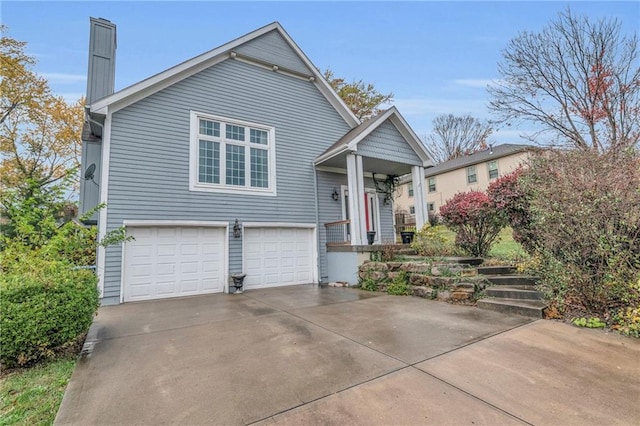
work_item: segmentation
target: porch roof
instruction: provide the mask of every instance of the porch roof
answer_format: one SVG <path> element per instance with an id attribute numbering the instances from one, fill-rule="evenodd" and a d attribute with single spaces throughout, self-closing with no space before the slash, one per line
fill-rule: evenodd
<path id="1" fill-rule="evenodd" d="M 358 153 L 358 144 L 362 142 L 377 129 L 387 122 L 391 123 L 400 134 L 406 144 L 419 160 L 415 161 L 409 161 L 400 157 L 397 150 L 390 146 L 380 156 L 363 155 L 363 166 L 365 171 L 391 175 L 402 175 L 410 172 L 412 166 L 419 165 L 426 167 L 434 165 L 422 143 L 395 107 L 391 107 L 384 112 L 352 129 L 313 161 L 316 166 L 344 168 L 346 163 L 346 154 L 351 153 Z"/>

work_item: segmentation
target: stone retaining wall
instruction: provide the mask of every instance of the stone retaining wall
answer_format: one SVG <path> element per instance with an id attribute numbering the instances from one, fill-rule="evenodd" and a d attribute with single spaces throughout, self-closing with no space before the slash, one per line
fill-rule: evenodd
<path id="1" fill-rule="evenodd" d="M 465 265 L 446 263 L 412 262 L 379 262 L 367 261 L 359 267 L 359 276 L 361 285 L 364 280 L 372 281 L 379 291 L 386 291 L 387 285 L 401 274 L 403 273 L 407 276 L 409 294 L 420 297 L 449 302 L 450 303 L 475 304 L 476 300 L 480 298 L 483 291 L 487 286 L 487 282 L 483 277 L 479 277 L 475 268 Z"/>

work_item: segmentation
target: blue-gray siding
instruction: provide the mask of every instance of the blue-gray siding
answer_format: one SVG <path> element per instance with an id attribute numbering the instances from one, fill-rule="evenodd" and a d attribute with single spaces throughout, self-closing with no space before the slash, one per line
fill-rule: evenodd
<path id="1" fill-rule="evenodd" d="M 363 156 L 386 160 L 390 160 L 390 152 L 394 156 L 392 160 L 413 165 L 422 165 L 422 161 L 393 124 L 388 120 L 383 123 L 362 141 L 357 145 L 358 153 Z"/>
<path id="2" fill-rule="evenodd" d="M 82 148 L 81 171 L 79 206 L 80 215 L 84 215 L 88 211 L 97 206 L 99 202 L 100 189 L 99 188 L 101 172 L 101 151 L 102 147 L 101 143 L 93 141 L 84 141 Z M 93 163 L 96 167 L 93 179 L 84 179 L 85 172 Z M 98 211 L 92 215 L 91 219 L 98 220 Z"/>
<path id="3" fill-rule="evenodd" d="M 265 34 L 242 45 L 235 49 L 236 52 L 285 68 L 305 74 L 311 75 L 312 73 L 295 53 L 288 43 L 284 40 L 275 29 Z"/>
<path id="4" fill-rule="evenodd" d="M 238 61 L 226 60 L 113 114 L 112 126 L 107 229 L 113 229 L 122 225 L 123 220 L 181 220 L 226 221 L 232 226 L 236 218 L 241 222 L 252 221 L 304 223 L 316 223 L 313 159 L 348 131 L 349 127 L 312 83 Z M 190 110 L 272 126 L 276 134 L 277 197 L 189 192 L 189 116 Z M 112 246 L 106 252 L 104 295 L 105 301 L 117 301 L 120 295 L 121 247 Z M 230 238 L 230 273 L 240 272 L 242 248 L 240 239 Z"/>
<path id="5" fill-rule="evenodd" d="M 107 21 L 100 19 L 90 18 L 90 32 L 89 57 L 86 104 L 88 105 L 97 100 L 113 93 L 114 89 L 115 69 L 116 31 L 115 25 Z"/>

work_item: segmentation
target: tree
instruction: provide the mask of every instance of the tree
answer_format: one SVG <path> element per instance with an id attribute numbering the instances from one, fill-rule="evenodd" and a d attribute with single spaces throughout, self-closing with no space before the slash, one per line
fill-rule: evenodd
<path id="1" fill-rule="evenodd" d="M 445 114 L 437 117 L 432 121 L 433 129 L 431 134 L 427 136 L 425 143 L 427 151 L 436 163 L 447 161 L 462 156 L 471 154 L 479 150 L 486 148 L 488 138 L 492 132 L 491 126 L 478 120 L 469 115 L 457 116 L 450 114 Z"/>
<path id="2" fill-rule="evenodd" d="M 382 111 L 381 105 L 389 103 L 393 100 L 393 93 L 383 94 L 378 91 L 373 84 L 364 82 L 363 80 L 355 80 L 348 84 L 344 79 L 336 77 L 331 69 L 328 69 L 323 72 L 324 77 L 355 115 L 360 120 L 366 120 L 376 115 Z"/>
<path id="3" fill-rule="evenodd" d="M 52 94 L 47 82 L 32 70 L 36 60 L 25 53 L 25 43 L 12 39 L 6 35 L 6 27 L 0 26 L 2 34 L 0 42 L 0 152 L 2 159 L 0 166 L 0 180 L 3 190 L 20 187 L 28 188 L 34 185 L 43 187 L 61 180 L 71 171 L 78 166 L 81 146 L 81 132 L 84 118 L 83 99 L 70 106 L 62 98 Z"/>
<path id="4" fill-rule="evenodd" d="M 554 143 L 564 143 L 579 149 L 602 151 L 637 146 L 640 139 L 640 68 L 638 64 L 638 35 L 622 36 L 620 32 L 621 23 L 613 19 L 603 19 L 593 23 L 586 17 L 575 17 L 568 9 L 539 33 L 522 32 L 509 43 L 498 66 L 501 79 L 488 88 L 491 98 L 489 108 L 498 115 L 499 120 L 508 124 L 517 121 L 526 121 L 539 125 L 540 131 L 528 137 L 533 140 L 544 133 L 552 136 Z"/>

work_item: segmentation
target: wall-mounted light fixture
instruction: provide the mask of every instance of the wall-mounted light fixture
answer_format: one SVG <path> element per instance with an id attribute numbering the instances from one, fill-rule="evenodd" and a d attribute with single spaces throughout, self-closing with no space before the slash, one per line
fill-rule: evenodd
<path id="1" fill-rule="evenodd" d="M 236 219 L 235 222 L 233 229 L 233 234 L 234 238 L 240 238 L 241 236 L 241 226 L 239 223 L 238 219 Z"/>
<path id="2" fill-rule="evenodd" d="M 339 199 L 339 194 L 336 188 L 334 188 L 331 196 L 334 201 L 338 201 Z"/>

